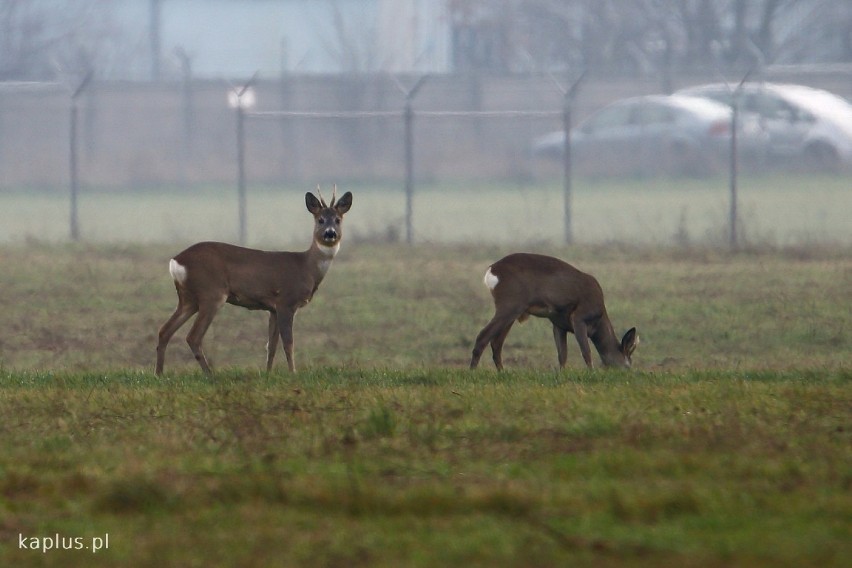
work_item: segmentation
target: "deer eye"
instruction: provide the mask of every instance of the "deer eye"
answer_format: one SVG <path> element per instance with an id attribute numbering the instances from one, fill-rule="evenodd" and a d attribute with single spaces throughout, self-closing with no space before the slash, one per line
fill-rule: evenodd
<path id="1" fill-rule="evenodd" d="M 335 218 L 335 224 L 339 225 L 341 223 L 341 219 L 338 217 L 339 218 Z"/>
<path id="2" fill-rule="evenodd" d="M 323 218 L 319 218 L 318 217 L 317 222 L 320 225 L 324 225 L 325 223 L 325 219 Z"/>

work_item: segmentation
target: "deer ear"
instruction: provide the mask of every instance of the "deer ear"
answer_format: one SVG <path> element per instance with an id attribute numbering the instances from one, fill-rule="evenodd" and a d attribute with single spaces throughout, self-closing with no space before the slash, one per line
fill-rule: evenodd
<path id="1" fill-rule="evenodd" d="M 333 208 L 335 209 L 339 215 L 343 215 L 348 212 L 351 207 L 352 203 L 352 193 L 347 191 L 336 203 Z"/>
<path id="2" fill-rule="evenodd" d="M 307 192 L 305 196 L 306 207 L 309 212 L 315 215 L 319 213 L 322 209 L 322 205 L 319 199 L 310 192 Z"/>
<path id="3" fill-rule="evenodd" d="M 626 332 L 621 341 L 621 352 L 629 359 L 639 342 L 639 338 L 635 326 Z"/>

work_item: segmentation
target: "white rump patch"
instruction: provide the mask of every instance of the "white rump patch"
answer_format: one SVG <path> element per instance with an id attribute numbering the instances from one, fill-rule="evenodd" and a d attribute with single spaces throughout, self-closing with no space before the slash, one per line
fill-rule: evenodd
<path id="1" fill-rule="evenodd" d="M 496 287 L 499 281 L 498 277 L 492 273 L 490 266 L 484 276 L 484 282 L 487 287 L 492 291 Z"/>
<path id="2" fill-rule="evenodd" d="M 177 262 L 175 259 L 171 259 L 169 263 L 169 271 L 174 281 L 181 284 L 184 283 L 187 277 L 187 271 L 185 267 Z"/>

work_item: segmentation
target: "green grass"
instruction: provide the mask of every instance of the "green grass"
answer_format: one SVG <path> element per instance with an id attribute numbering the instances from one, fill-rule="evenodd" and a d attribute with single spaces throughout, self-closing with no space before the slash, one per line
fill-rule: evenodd
<path id="1" fill-rule="evenodd" d="M 574 344 L 569 344 L 569 368 L 559 373 L 549 327 L 536 318 L 514 328 L 504 351 L 507 372 L 494 372 L 487 355 L 476 373 L 465 369 L 475 334 L 491 317 L 492 305 L 480 277 L 489 263 L 515 248 L 499 245 L 414 247 L 351 242 L 345 245 L 313 302 L 298 314 L 295 329 L 298 373 L 263 373 L 266 315 L 226 306 L 204 343 L 218 374 L 203 378 L 179 333 L 168 350 L 165 378 L 152 376 L 156 331 L 176 302 L 166 268 L 173 247 L 32 244 L 0 247 L 0 563 L 4 566 L 566 566 L 844 566 L 852 551 L 852 343 L 849 336 L 852 253 L 845 247 L 752 248 L 733 255 L 708 248 L 522 247 L 559 255 L 600 278 L 617 332 L 636 324 L 641 337 L 633 372 L 586 371 Z M 109 533 L 109 550 L 34 551 L 18 548 L 19 538 L 80 537 L 85 546 Z"/>
<path id="2" fill-rule="evenodd" d="M 642 566 L 761 566 L 842 565 L 849 554 L 852 474 L 849 428 L 850 372 L 710 372 L 559 375 L 553 372 L 371 371 L 316 369 L 296 376 L 231 372 L 210 380 L 187 374 L 161 381 L 140 373 L 4 373 L 0 378 L 3 424 L 0 492 L 4 519 L 0 560 L 5 565 L 215 565 L 371 566 L 624 564 Z M 110 549 L 96 555 L 74 551 L 33 552 L 16 547 L 19 535 L 110 536 Z"/>
<path id="3" fill-rule="evenodd" d="M 518 248 L 556 254 L 598 277 L 606 294 L 608 311 L 618 334 L 637 325 L 641 340 L 635 363 L 641 370 L 838 368 L 852 359 L 849 330 L 852 257 L 848 248 L 804 248 L 726 253 L 704 248 L 652 249 L 622 247 L 559 247 L 530 245 Z M 296 316 L 296 356 L 299 366 L 352 366 L 364 368 L 466 367 L 475 335 L 493 315 L 493 305 L 481 278 L 489 264 L 517 248 L 505 246 L 475 247 L 407 247 L 344 242 L 340 255 L 312 303 Z M 14 370 L 151 369 L 157 330 L 177 305 L 174 288 L 167 271 L 168 259 L 180 249 L 171 247 L 30 245 L 0 247 L 0 303 L 0 366 Z M 262 368 L 265 356 L 266 314 L 225 305 L 206 338 L 205 349 L 215 367 Z M 514 328 L 504 351 L 509 368 L 552 369 L 557 357 L 547 324 L 534 320 Z M 174 372 L 198 369 L 183 339 L 187 328 L 174 337 L 167 354 L 166 369 Z M 580 367 L 576 346 L 571 344 L 569 366 Z"/>
<path id="4" fill-rule="evenodd" d="M 581 244 L 617 241 L 658 245 L 696 243 L 716 245 L 727 243 L 729 187 L 726 177 L 694 179 L 575 180 L 572 202 L 574 237 Z M 562 242 L 564 231 L 562 183 L 551 180 L 534 180 L 526 182 L 418 182 L 413 205 L 413 237 L 420 243 L 474 243 Z M 80 196 L 79 221 L 82 238 L 88 242 L 185 243 L 208 239 L 234 241 L 237 237 L 237 199 L 235 187 L 191 187 L 143 191 L 83 189 Z M 740 237 L 743 243 L 777 246 L 825 243 L 852 244 L 852 230 L 847 213 L 852 205 L 849 176 L 780 175 L 744 177 L 739 182 Z M 285 242 L 301 247 L 310 231 L 310 218 L 304 208 L 303 194 L 314 187 L 271 187 L 250 184 L 248 189 L 247 218 L 248 241 L 253 245 Z M 55 242 L 69 239 L 69 198 L 64 188 L 56 192 L 0 191 L 0 243 L 33 239 Z M 354 207 L 346 219 L 350 236 L 364 240 L 404 238 L 405 200 L 402 184 L 377 184 L 340 184 L 355 194 Z"/>

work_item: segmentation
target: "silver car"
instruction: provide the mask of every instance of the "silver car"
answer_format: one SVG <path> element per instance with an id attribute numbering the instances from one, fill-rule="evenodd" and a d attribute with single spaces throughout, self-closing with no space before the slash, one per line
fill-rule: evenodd
<path id="1" fill-rule="evenodd" d="M 792 166 L 812 171 L 837 172 L 852 165 L 852 105 L 843 98 L 826 91 L 800 85 L 765 83 L 747 83 L 743 87 L 737 102 L 741 115 L 747 120 L 755 120 L 761 131 L 765 142 L 764 155 L 768 165 L 779 165 Z M 710 84 L 679 90 L 679 94 L 704 97 L 729 105 L 732 97 L 730 88 L 723 84 Z"/>
<path id="2" fill-rule="evenodd" d="M 646 175 L 667 174 L 706 175 L 723 171 L 729 154 L 731 112 L 729 107 L 709 99 L 682 95 L 650 95 L 621 100 L 604 107 L 589 117 L 572 131 L 572 161 L 579 173 L 592 176 L 607 175 Z M 538 138 L 533 143 L 533 155 L 546 157 L 561 157 L 564 150 L 564 132 L 557 131 Z"/>

